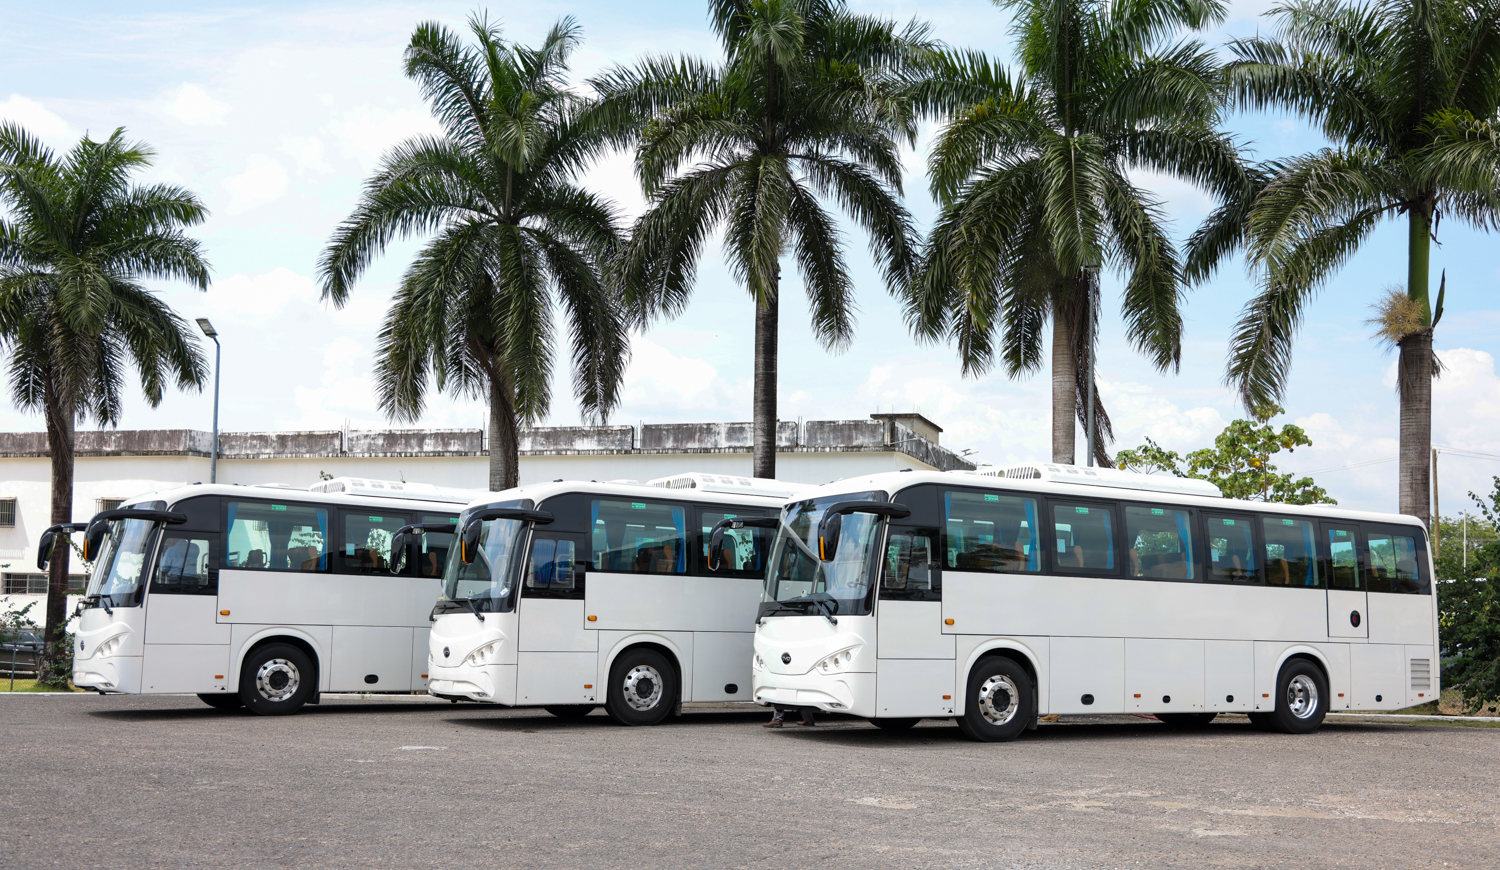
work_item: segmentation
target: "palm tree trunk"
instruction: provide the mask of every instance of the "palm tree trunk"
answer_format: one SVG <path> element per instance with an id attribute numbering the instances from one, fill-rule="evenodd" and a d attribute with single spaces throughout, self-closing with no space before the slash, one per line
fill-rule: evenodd
<path id="1" fill-rule="evenodd" d="M 73 521 L 74 444 L 75 421 L 71 403 L 58 396 L 55 388 L 48 382 L 44 396 L 44 412 L 51 468 L 51 525 Z M 45 615 L 44 642 L 50 655 L 53 643 L 61 639 L 66 621 L 66 604 L 68 573 L 71 550 L 65 535 L 54 549 L 49 566 L 48 593 Z"/>
<path id="2" fill-rule="evenodd" d="M 777 384 L 779 280 L 779 267 L 777 273 L 771 277 L 769 291 L 763 300 L 756 300 L 753 418 L 753 477 L 772 479 L 776 476 Z"/>
<path id="3" fill-rule="evenodd" d="M 1407 336 L 1399 343 L 1398 390 L 1400 405 L 1400 428 L 1399 513 L 1417 517 L 1429 525 L 1434 520 L 1430 516 L 1432 384 L 1434 372 L 1433 335 L 1431 328 Z"/>
<path id="4" fill-rule="evenodd" d="M 1051 367 L 1052 391 L 1052 463 L 1073 464 L 1075 460 L 1075 423 L 1078 404 L 1078 373 L 1074 333 L 1077 324 L 1068 305 L 1055 305 L 1052 319 L 1053 337 Z"/>
<path id="5" fill-rule="evenodd" d="M 1430 216 L 1425 200 L 1409 209 L 1408 298 L 1421 303 L 1428 328 L 1407 336 L 1399 342 L 1398 391 L 1400 402 L 1400 428 L 1399 511 L 1403 514 L 1419 517 L 1427 524 L 1430 519 L 1430 497 L 1432 382 L 1435 372 L 1429 296 Z"/>
<path id="6" fill-rule="evenodd" d="M 493 374 L 490 379 L 490 418 L 489 489 L 496 492 L 518 486 L 519 459 L 518 448 L 518 428 L 511 386 L 503 377 Z"/>

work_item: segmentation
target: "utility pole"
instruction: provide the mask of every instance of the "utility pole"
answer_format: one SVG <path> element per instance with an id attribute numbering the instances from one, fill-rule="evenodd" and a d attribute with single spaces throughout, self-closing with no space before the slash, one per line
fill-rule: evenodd
<path id="1" fill-rule="evenodd" d="M 1438 448 L 1432 448 L 1432 455 L 1433 517 L 1431 529 L 1433 541 L 1434 559 L 1440 555 L 1441 541 L 1440 523 L 1441 519 L 1439 501 L 1438 478 Z"/>

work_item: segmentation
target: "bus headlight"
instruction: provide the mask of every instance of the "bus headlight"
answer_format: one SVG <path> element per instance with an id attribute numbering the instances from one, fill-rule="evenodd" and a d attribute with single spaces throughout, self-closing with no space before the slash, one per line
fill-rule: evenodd
<path id="1" fill-rule="evenodd" d="M 830 673 L 839 672 L 851 665 L 853 654 L 859 647 L 850 647 L 827 656 L 816 664 L 814 669 L 822 673 Z"/>
<path id="2" fill-rule="evenodd" d="M 764 660 L 761 655 L 755 653 L 753 661 L 753 669 L 758 672 L 765 670 L 766 665 Z"/>
<path id="3" fill-rule="evenodd" d="M 123 644 L 124 635 L 120 634 L 115 636 L 96 646 L 95 651 L 95 657 L 107 657 L 115 655 Z"/>
<path id="4" fill-rule="evenodd" d="M 468 666 L 483 666 L 491 663 L 498 657 L 499 647 L 503 642 L 503 638 L 485 644 L 470 653 L 466 658 L 464 664 Z"/>

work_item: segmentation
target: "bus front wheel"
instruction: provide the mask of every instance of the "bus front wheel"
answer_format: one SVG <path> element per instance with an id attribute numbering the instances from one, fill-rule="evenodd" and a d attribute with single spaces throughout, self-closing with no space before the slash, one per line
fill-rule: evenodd
<path id="1" fill-rule="evenodd" d="M 609 717 L 620 724 L 635 726 L 656 725 L 665 719 L 675 707 L 678 695 L 678 682 L 675 669 L 665 655 L 648 648 L 639 648 L 622 653 L 611 666 L 605 708 Z"/>
<path id="2" fill-rule="evenodd" d="M 256 649 L 244 660 L 240 675 L 240 697 L 250 711 L 259 715 L 287 715 L 301 709 L 316 692 L 316 671 L 307 654 L 297 647 L 282 643 L 271 643 Z"/>
<path id="3" fill-rule="evenodd" d="M 956 718 L 960 731 L 970 739 L 983 742 L 1002 742 L 1014 739 L 1025 730 L 1035 714 L 1033 686 L 1026 670 L 1013 660 L 1005 657 L 992 657 L 978 663 L 969 675 L 964 714 Z"/>

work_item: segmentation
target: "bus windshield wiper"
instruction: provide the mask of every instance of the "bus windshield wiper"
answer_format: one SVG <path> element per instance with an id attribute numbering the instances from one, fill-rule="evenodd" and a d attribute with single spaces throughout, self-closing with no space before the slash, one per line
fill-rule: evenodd
<path id="1" fill-rule="evenodd" d="M 97 596 L 98 603 L 104 608 L 107 614 L 112 617 L 114 614 L 109 602 L 110 595 L 102 593 Z"/>
<path id="2" fill-rule="evenodd" d="M 481 623 L 485 621 L 485 617 L 482 612 L 478 609 L 477 605 L 472 597 L 467 597 L 458 600 L 466 604 L 471 611 L 478 619 Z"/>

